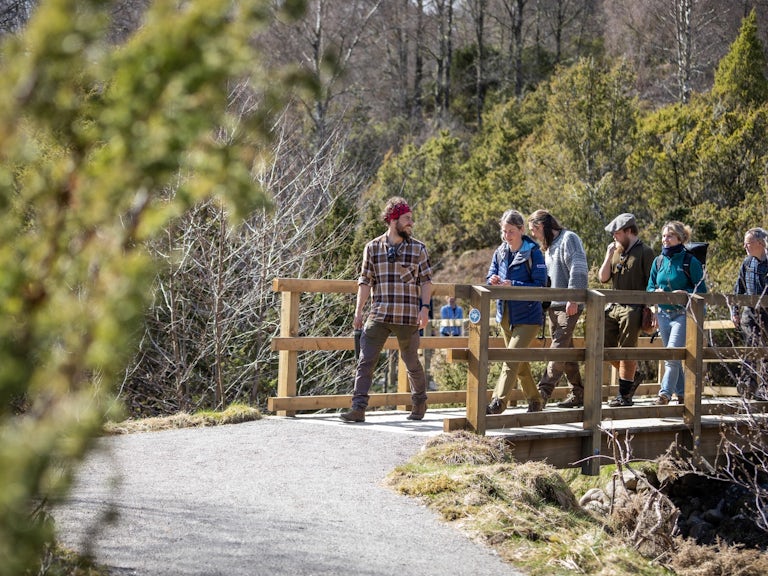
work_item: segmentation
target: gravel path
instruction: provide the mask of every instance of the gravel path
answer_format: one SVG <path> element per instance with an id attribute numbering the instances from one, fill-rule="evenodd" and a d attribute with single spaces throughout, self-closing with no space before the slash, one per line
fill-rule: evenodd
<path id="1" fill-rule="evenodd" d="M 388 472 L 420 450 L 429 435 L 440 433 L 441 418 L 433 411 L 423 423 L 410 423 L 402 412 L 389 416 L 375 414 L 365 424 L 342 424 L 335 416 L 284 418 L 274 417 L 237 425 L 105 437 L 83 466 L 69 501 L 53 512 L 63 544 L 83 551 L 89 542 L 97 561 L 109 567 L 113 575 L 219 575 L 224 576 L 283 575 L 518 576 L 522 574 L 503 562 L 488 548 L 472 541 L 415 500 L 399 495 L 381 484 Z M 94 535 L 89 527 L 112 509 L 117 519 Z"/>

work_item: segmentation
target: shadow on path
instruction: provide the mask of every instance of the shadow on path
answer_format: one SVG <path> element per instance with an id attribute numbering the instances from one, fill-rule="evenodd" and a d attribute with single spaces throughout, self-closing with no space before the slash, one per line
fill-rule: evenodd
<path id="1" fill-rule="evenodd" d="M 53 511 L 62 543 L 82 551 L 88 541 L 98 562 L 109 567 L 114 575 L 225 575 L 363 575 L 506 576 L 522 574 L 503 562 L 488 548 L 472 541 L 414 500 L 398 494 L 381 485 L 387 473 L 419 451 L 428 437 L 441 433 L 444 413 L 433 411 L 420 424 L 406 420 L 404 412 L 370 414 L 364 424 L 343 424 L 336 415 L 316 415 L 291 418 L 272 417 L 237 425 L 105 437 L 82 467 L 68 503 Z M 88 531 L 110 508 L 118 514 L 116 520 L 92 535 Z"/>

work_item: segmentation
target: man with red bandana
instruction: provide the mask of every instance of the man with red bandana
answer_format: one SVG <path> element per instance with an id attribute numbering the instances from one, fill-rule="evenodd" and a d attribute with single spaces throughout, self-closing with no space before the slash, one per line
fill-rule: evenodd
<path id="1" fill-rule="evenodd" d="M 432 287 L 432 272 L 426 245 L 412 237 L 413 217 L 406 200 L 400 197 L 392 197 L 387 202 L 381 216 L 389 228 L 386 233 L 370 241 L 364 249 L 353 324 L 354 329 L 362 331 L 351 409 L 341 414 L 340 418 L 346 422 L 364 422 L 374 370 L 378 359 L 388 337 L 393 333 L 397 338 L 401 357 L 406 367 L 412 395 L 412 410 L 407 419 L 422 420 L 427 408 L 426 375 L 418 356 L 419 342 L 419 330 L 427 326 Z M 364 308 L 370 297 L 371 303 L 367 319 L 363 318 Z"/>

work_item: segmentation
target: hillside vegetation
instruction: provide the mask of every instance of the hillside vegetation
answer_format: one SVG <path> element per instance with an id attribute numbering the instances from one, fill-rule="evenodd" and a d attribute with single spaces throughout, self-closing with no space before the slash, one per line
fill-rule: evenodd
<path id="1" fill-rule="evenodd" d="M 619 212 L 635 212 L 646 241 L 657 247 L 661 224 L 673 217 L 693 226 L 695 240 L 710 241 L 708 276 L 712 291 L 729 291 L 735 278 L 744 230 L 766 222 L 768 82 L 766 78 L 765 3 L 674 0 L 560 1 L 266 1 L 192 0 L 184 3 L 75 0 L 12 0 L 0 18 L 0 124 L 1 240 L 0 411 L 0 576 L 35 568 L 54 531 L 44 515 L 31 514 L 37 504 L 62 498 L 76 466 L 107 419 L 223 409 L 236 401 L 264 410 L 279 372 L 270 339 L 280 331 L 279 296 L 271 290 L 274 277 L 354 278 L 364 242 L 384 230 L 376 218 L 386 197 L 404 194 L 415 209 L 416 235 L 427 242 L 436 269 L 448 274 L 450 259 L 498 244 L 498 217 L 509 206 L 526 213 L 545 207 L 582 237 L 592 266 L 608 240 L 602 227 Z M 339 367 L 352 359 L 319 352 L 299 355 L 300 394 L 349 392 L 349 376 Z M 316 296 L 302 305 L 301 330 L 334 336 L 350 333 L 352 298 Z"/>

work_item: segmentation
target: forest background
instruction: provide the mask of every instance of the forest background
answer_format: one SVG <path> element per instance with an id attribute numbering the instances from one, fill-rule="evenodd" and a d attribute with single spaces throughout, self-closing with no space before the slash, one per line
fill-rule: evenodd
<path id="1" fill-rule="evenodd" d="M 416 1 L 354 1 L 348 2 L 312 1 L 304 18 L 292 23 L 277 21 L 256 38 L 269 66 L 294 67 L 310 78 L 315 91 L 295 94 L 274 125 L 274 157 L 257 175 L 258 183 L 272 200 L 274 209 L 255 212 L 236 228 L 226 227 L 226 214 L 214 203 L 195 206 L 149 246 L 161 266 L 139 351 L 128 367 L 121 392 L 134 416 L 225 405 L 237 399 L 263 407 L 276 388 L 277 358 L 269 343 L 279 330 L 279 296 L 271 291 L 273 277 L 356 278 L 364 242 L 383 231 L 378 215 L 387 196 L 405 195 L 415 211 L 417 237 L 427 242 L 439 281 L 483 283 L 488 263 L 453 274 L 461 254 L 498 245 L 498 218 L 509 207 L 526 214 L 543 207 L 582 237 L 593 272 L 600 265 L 609 240 L 603 226 L 620 212 L 634 212 L 641 226 L 641 237 L 660 251 L 660 227 L 671 218 L 691 225 L 695 240 L 710 242 L 708 274 L 711 290 L 731 292 L 742 255 L 743 234 L 748 228 L 765 223 L 768 168 L 766 53 L 768 2 L 536 0 Z M 299 394 L 348 393 L 351 389 L 351 356 L 339 370 L 339 355 L 307 352 L 299 355 Z M 349 334 L 354 303 L 349 297 L 316 296 L 301 303 L 301 333 L 333 336 Z"/>
<path id="2" fill-rule="evenodd" d="M 709 241 L 708 278 L 711 291 L 730 292 L 741 260 L 743 231 L 766 222 L 768 175 L 766 48 L 768 0 L 381 0 L 249 2 L 190 0 L 185 3 L 77 0 L 5 0 L 1 6 L 0 179 L 2 192 L 0 301 L 5 319 L 0 329 L 0 465 L 3 557 L 34 558 L 51 533 L 29 533 L 29 498 L 60 494 L 70 478 L 72 462 L 85 452 L 105 419 L 120 415 L 143 416 L 224 407 L 239 400 L 262 408 L 275 389 L 278 362 L 269 342 L 279 332 L 279 296 L 271 291 L 275 277 L 355 279 L 364 242 L 385 230 L 377 217 L 386 197 L 403 194 L 414 208 L 417 237 L 427 242 L 439 281 L 483 282 L 487 263 L 458 277 L 452 264 L 468 253 L 498 245 L 498 218 L 509 207 L 526 214 L 543 207 L 582 237 L 594 275 L 609 239 L 602 227 L 619 212 L 633 211 L 641 226 L 641 237 L 659 250 L 660 226 L 668 219 L 679 219 L 693 227 L 695 240 Z M 352 356 L 308 353 L 299 356 L 299 394 L 346 393 L 351 389 Z M 354 303 L 349 296 L 314 295 L 302 301 L 300 327 L 311 335 L 347 335 Z"/>

